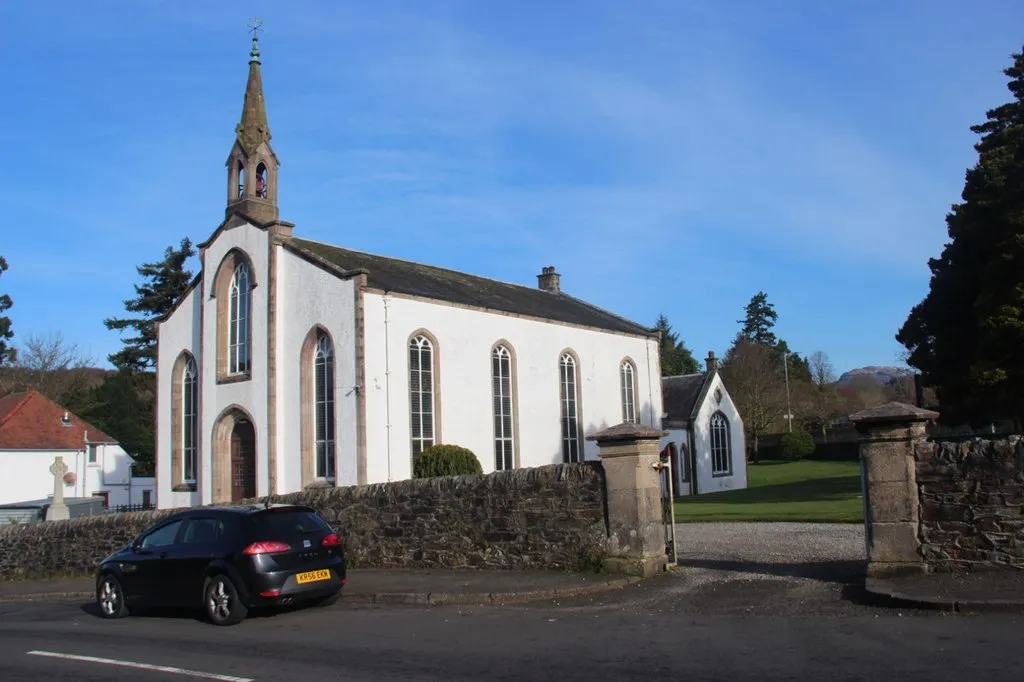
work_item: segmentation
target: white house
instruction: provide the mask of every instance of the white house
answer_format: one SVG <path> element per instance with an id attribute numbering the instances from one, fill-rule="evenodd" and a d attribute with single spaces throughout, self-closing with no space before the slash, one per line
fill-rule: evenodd
<path id="1" fill-rule="evenodd" d="M 200 271 L 186 294 L 158 325 L 157 505 L 165 509 L 291 492 L 312 485 L 346 486 L 411 478 L 414 458 L 431 444 L 446 443 L 471 448 L 487 471 L 597 458 L 596 445 L 584 436 L 627 420 L 659 427 L 662 409 L 657 331 L 617 316 L 563 292 L 554 267 L 544 267 L 535 286 L 525 286 L 293 237 L 293 224 L 278 219 L 278 158 L 272 150 L 263 94 L 258 46 L 254 39 L 242 115 L 227 162 L 227 205 L 224 220 L 199 247 Z"/>
<path id="2" fill-rule="evenodd" d="M 131 477 L 132 459 L 114 439 L 35 391 L 10 394 L 0 400 L 0 505 L 48 498 L 54 491 L 54 478 L 49 469 L 57 456 L 61 456 L 68 469 L 64 491 L 65 498 L 101 496 L 109 509 L 121 505 L 150 505 L 155 503 L 155 479 Z"/>
<path id="3" fill-rule="evenodd" d="M 744 427 L 741 417 L 717 369 L 717 362 L 713 352 L 706 359 L 707 372 L 665 377 L 661 380 L 664 409 L 662 427 L 669 434 L 661 439 L 662 452 L 669 456 L 672 465 L 674 494 L 678 496 L 747 488 L 747 478 Z"/>

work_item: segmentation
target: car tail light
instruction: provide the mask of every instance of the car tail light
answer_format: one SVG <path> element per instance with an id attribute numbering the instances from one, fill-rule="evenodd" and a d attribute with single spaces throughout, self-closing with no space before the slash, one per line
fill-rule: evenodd
<path id="1" fill-rule="evenodd" d="M 341 544 L 341 539 L 339 535 L 335 533 L 331 533 L 323 538 L 321 545 L 325 547 L 332 546 L 336 546 Z"/>
<path id="2" fill-rule="evenodd" d="M 269 554 L 290 551 L 291 547 L 286 543 L 274 541 L 262 541 L 253 543 L 242 550 L 242 554 L 249 555 Z"/>

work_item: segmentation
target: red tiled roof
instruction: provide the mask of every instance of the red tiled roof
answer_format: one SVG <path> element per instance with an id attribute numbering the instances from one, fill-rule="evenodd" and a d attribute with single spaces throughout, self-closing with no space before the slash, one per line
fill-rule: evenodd
<path id="1" fill-rule="evenodd" d="M 0 398 L 0 449 L 78 450 L 85 446 L 87 437 L 89 443 L 117 443 L 110 436 L 69 412 L 67 426 L 63 420 L 66 410 L 36 391 L 13 394 Z"/>

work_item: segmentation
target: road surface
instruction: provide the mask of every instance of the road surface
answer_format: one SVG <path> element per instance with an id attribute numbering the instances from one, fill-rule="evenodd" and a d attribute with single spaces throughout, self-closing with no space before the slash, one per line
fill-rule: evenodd
<path id="1" fill-rule="evenodd" d="M 699 555 L 683 556 L 683 569 L 616 592 L 526 606 L 442 607 L 337 606 L 253 618 L 234 628 L 217 628 L 190 614 L 163 613 L 114 621 L 101 620 L 84 601 L 0 603 L 0 680 L 6 682 L 132 680 L 175 682 L 182 680 L 268 681 L 335 680 L 341 682 L 551 680 L 724 680 L 762 682 L 811 679 L 928 681 L 976 679 L 1020 682 L 1024 658 L 1019 642 L 1022 619 L 1011 615 L 958 615 L 879 608 L 862 603 L 856 584 L 858 537 L 837 529 L 750 528 L 760 539 L 737 550 L 738 525 L 714 547 L 714 533 L 689 529 L 690 547 L 701 545 Z"/>

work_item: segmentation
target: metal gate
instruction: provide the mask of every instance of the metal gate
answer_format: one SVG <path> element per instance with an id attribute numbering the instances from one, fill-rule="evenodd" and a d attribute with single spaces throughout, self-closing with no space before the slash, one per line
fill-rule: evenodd
<path id="1" fill-rule="evenodd" d="M 659 471 L 661 487 L 661 500 L 662 522 L 668 562 L 668 566 L 672 567 L 677 564 L 677 549 L 675 532 L 674 509 L 674 478 L 669 448 L 667 446 L 660 452 L 659 461 L 655 466 Z"/>

